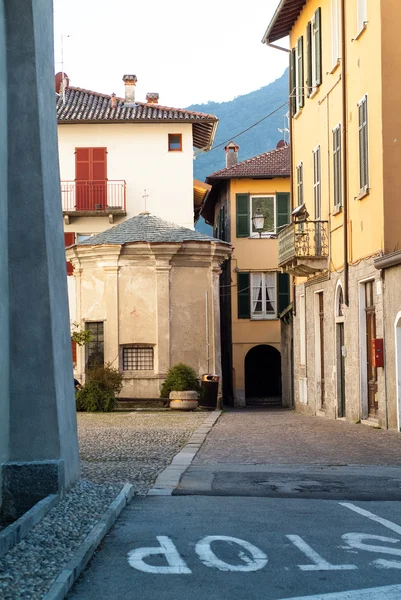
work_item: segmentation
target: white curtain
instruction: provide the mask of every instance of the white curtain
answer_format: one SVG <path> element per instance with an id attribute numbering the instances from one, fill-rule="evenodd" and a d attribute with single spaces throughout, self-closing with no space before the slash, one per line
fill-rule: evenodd
<path id="1" fill-rule="evenodd" d="M 252 313 L 262 313 L 263 309 L 262 286 L 262 273 L 252 273 Z"/>

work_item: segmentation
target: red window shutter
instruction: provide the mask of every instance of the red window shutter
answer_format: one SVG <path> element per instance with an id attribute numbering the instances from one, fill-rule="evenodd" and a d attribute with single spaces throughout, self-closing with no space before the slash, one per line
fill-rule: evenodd
<path id="1" fill-rule="evenodd" d="M 75 233 L 71 232 L 66 232 L 68 233 L 64 233 L 64 235 L 65 247 L 69 247 L 75 243 Z M 73 273 L 73 267 L 71 263 L 67 261 L 66 265 L 67 269 L 67 275 L 72 275 Z"/>
<path id="2" fill-rule="evenodd" d="M 92 160 L 92 179 L 95 181 L 105 181 L 107 178 L 107 148 L 91 148 Z"/>
<path id="3" fill-rule="evenodd" d="M 92 178 L 91 175 L 91 148 L 76 148 L 75 156 L 76 158 L 76 180 L 81 180 L 88 181 Z"/>
<path id="4" fill-rule="evenodd" d="M 76 342 L 72 341 L 71 340 L 72 352 L 72 361 L 75 365 L 77 361 L 77 346 Z"/>

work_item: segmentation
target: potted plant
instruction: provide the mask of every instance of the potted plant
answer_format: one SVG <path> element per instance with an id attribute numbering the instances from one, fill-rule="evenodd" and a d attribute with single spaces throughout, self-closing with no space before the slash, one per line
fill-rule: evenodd
<path id="1" fill-rule="evenodd" d="M 197 409 L 200 390 L 200 383 L 195 371 L 189 366 L 183 363 L 179 363 L 169 370 L 167 377 L 161 389 L 161 398 L 169 398 L 170 402 L 170 408 L 182 410 L 192 410 Z"/>

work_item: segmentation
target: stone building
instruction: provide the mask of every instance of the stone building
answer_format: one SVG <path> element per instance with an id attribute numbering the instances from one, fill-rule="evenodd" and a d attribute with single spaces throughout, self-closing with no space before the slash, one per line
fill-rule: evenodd
<path id="1" fill-rule="evenodd" d="M 219 289 L 220 266 L 231 254 L 230 245 L 197 232 L 165 221 L 145 212 L 67 249 L 67 259 L 73 264 L 76 283 L 77 318 L 91 331 L 92 339 L 88 346 L 79 348 L 77 354 L 77 375 L 84 380 L 86 370 L 94 361 L 111 363 L 123 372 L 124 386 L 120 396 L 126 398 L 159 398 L 161 385 L 170 367 L 182 361 L 194 368 L 197 374 L 212 373 L 221 374 Z"/>

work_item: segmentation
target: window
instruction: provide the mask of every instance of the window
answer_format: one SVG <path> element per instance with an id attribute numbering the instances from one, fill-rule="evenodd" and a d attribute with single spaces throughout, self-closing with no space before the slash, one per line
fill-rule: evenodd
<path id="1" fill-rule="evenodd" d="M 278 315 L 286 309 L 290 303 L 290 282 L 288 274 L 273 272 L 239 272 L 237 276 L 238 310 L 238 319 L 271 319 L 278 318 Z"/>
<path id="2" fill-rule="evenodd" d="M 251 317 L 263 319 L 276 316 L 276 273 L 260 273 L 251 273 L 252 302 L 251 311 Z"/>
<path id="3" fill-rule="evenodd" d="M 304 105 L 304 70 L 303 63 L 304 65 L 303 50 L 303 37 L 300 37 L 297 42 L 296 63 L 296 111 L 300 110 Z"/>
<path id="4" fill-rule="evenodd" d="M 252 217 L 258 212 L 262 213 L 265 219 L 262 234 L 275 233 L 275 215 L 276 211 L 275 204 L 275 196 L 251 196 L 251 203 L 250 226 L 251 236 L 258 236 L 259 234 L 254 227 Z"/>
<path id="5" fill-rule="evenodd" d="M 122 355 L 123 369 L 124 371 L 141 370 L 154 370 L 154 351 L 153 347 L 144 345 L 135 345 L 133 346 L 127 346 L 122 348 Z"/>
<path id="6" fill-rule="evenodd" d="M 314 203 L 315 219 L 317 220 L 321 219 L 321 156 L 320 145 L 314 149 L 313 154 L 314 181 Z"/>
<path id="7" fill-rule="evenodd" d="M 221 206 L 217 215 L 215 231 L 215 237 L 223 241 L 228 241 L 226 240 L 226 236 L 225 223 L 226 223 L 225 216 L 225 205 Z"/>
<path id="8" fill-rule="evenodd" d="M 307 79 L 308 97 L 316 91 L 317 87 L 321 85 L 322 81 L 322 41 L 321 18 L 321 10 L 319 7 L 315 12 L 313 17 L 307 28 L 307 43 L 308 47 L 307 66 L 308 75 Z"/>
<path id="9" fill-rule="evenodd" d="M 78 148 L 78 146 L 75 150 L 75 211 L 86 210 L 105 210 L 107 203 L 107 147 Z"/>
<path id="10" fill-rule="evenodd" d="M 168 147 L 169 151 L 182 151 L 182 134 L 169 134 L 168 137 Z"/>
<path id="11" fill-rule="evenodd" d="M 357 35 L 358 35 L 365 29 L 367 21 L 367 0 L 356 0 L 357 2 Z"/>
<path id="12" fill-rule="evenodd" d="M 86 347 L 87 357 L 86 364 L 88 369 L 92 368 L 92 367 L 104 365 L 104 322 L 87 322 L 85 325 L 86 330 L 90 331 L 91 339 Z"/>
<path id="13" fill-rule="evenodd" d="M 363 193 L 367 191 L 369 186 L 369 167 L 368 144 L 368 115 L 367 96 L 366 96 L 358 103 L 358 117 L 359 139 L 359 159 L 360 181 L 360 192 Z"/>
<path id="14" fill-rule="evenodd" d="M 297 196 L 298 206 L 301 206 L 304 202 L 303 181 L 303 164 L 302 162 L 296 167 L 297 177 Z"/>
<path id="15" fill-rule="evenodd" d="M 331 10 L 332 32 L 332 65 L 333 69 L 337 65 L 340 58 L 340 4 L 339 0 L 331 0 Z"/>
<path id="16" fill-rule="evenodd" d="M 339 125 L 333 129 L 333 174 L 334 196 L 334 205 L 335 209 L 340 209 L 342 205 L 342 176 L 341 153 L 341 125 Z"/>
<path id="17" fill-rule="evenodd" d="M 78 233 L 77 236 L 77 242 L 78 244 L 83 242 L 90 238 L 90 237 L 95 234 L 90 234 Z"/>

